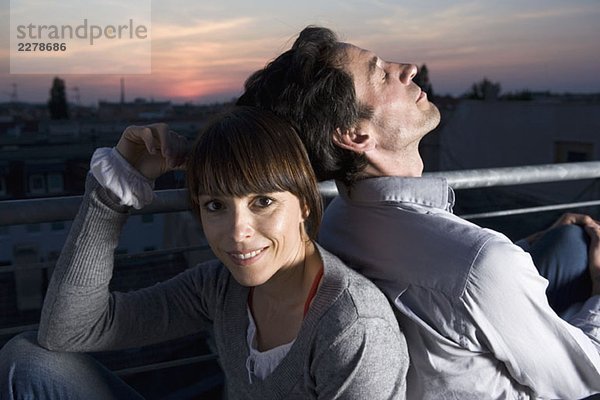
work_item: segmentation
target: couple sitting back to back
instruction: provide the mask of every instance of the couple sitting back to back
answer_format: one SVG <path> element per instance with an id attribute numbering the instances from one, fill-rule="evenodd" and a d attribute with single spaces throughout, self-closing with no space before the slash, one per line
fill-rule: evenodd
<path id="1" fill-rule="evenodd" d="M 306 27 L 290 49 L 248 78 L 237 108 L 215 121 L 199 138 L 188 156 L 187 170 L 190 199 L 219 262 L 210 263 L 151 288 L 125 294 L 107 291 L 112 269 L 112 251 L 127 208 L 141 206 L 151 200 L 151 180 L 184 162 L 185 142 L 163 125 L 127 128 L 116 148 L 96 152 L 82 207 L 54 273 L 45 302 L 38 338 L 41 345 L 52 350 L 87 351 L 138 346 L 212 327 L 231 398 L 384 398 L 443 399 L 582 398 L 600 390 L 600 316 L 600 227 L 590 216 L 570 214 L 560 219 L 554 226 L 515 245 L 499 233 L 479 227 L 452 215 L 453 193 L 444 179 L 421 178 L 423 165 L 417 148 L 422 137 L 438 125 L 441 114 L 413 81 L 417 66 L 385 61 L 372 52 L 340 41 L 326 28 Z M 60 366 L 75 365 L 72 355 L 44 351 L 30 335 L 20 335 L 0 353 L 0 368 L 18 370 L 15 360 L 48 358 Z M 319 180 L 335 179 L 340 195 L 328 206 L 319 233 L 320 248 L 314 241 L 321 214 L 309 160 Z M 96 379 L 101 372 L 85 357 L 79 370 L 85 383 L 94 378 L 107 396 L 131 395 L 128 388 L 115 377 Z M 26 374 L 12 374 L 11 389 L 46 390 L 57 384 L 66 395 L 73 389 L 60 374 L 35 382 Z M 398 330 L 386 300 L 361 276 L 350 271 L 327 249 L 375 283 L 395 307 L 403 334 Z"/>

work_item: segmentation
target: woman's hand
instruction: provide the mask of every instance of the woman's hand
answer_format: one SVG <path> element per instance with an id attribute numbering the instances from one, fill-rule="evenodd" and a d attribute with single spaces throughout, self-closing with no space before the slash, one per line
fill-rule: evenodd
<path id="1" fill-rule="evenodd" d="M 184 167 L 186 158 L 188 151 L 188 143 L 186 138 L 170 130 L 167 124 L 163 123 L 158 123 L 144 126 L 130 126 L 125 129 L 116 147 L 117 151 L 135 168 L 146 177 L 152 180 L 173 169 L 181 169 Z"/>

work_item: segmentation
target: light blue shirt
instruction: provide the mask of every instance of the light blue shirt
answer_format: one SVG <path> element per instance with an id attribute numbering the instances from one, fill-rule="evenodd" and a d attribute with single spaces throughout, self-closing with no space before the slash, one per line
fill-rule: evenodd
<path id="1" fill-rule="evenodd" d="M 327 208 L 320 233 L 320 243 L 377 284 L 400 311 L 398 317 L 408 341 L 411 364 L 408 377 L 407 399 L 517 399 L 540 398 L 578 399 L 600 390 L 600 296 L 591 297 L 569 323 L 560 318 L 549 306 L 545 293 L 547 282 L 537 271 L 529 254 L 498 232 L 482 228 L 452 214 L 454 195 L 444 179 L 385 177 L 358 181 L 350 190 L 338 182 L 339 195 Z"/>

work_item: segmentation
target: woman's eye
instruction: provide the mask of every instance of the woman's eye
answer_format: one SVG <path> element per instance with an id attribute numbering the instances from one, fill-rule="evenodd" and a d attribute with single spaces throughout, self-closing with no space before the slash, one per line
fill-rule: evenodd
<path id="1" fill-rule="evenodd" d="M 204 206 L 205 209 L 210 212 L 215 212 L 221 210 L 223 207 L 222 203 L 218 201 L 214 200 L 212 200 L 205 203 Z"/>
<path id="2" fill-rule="evenodd" d="M 265 196 L 260 196 L 262 197 L 258 197 L 255 201 L 255 203 L 258 207 L 265 208 L 266 208 L 273 204 L 274 200 L 270 198 Z"/>

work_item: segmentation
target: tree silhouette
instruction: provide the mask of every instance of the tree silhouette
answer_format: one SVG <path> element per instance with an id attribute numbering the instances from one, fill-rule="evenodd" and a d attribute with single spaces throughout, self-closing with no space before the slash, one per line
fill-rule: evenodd
<path id="1" fill-rule="evenodd" d="M 495 83 L 485 78 L 481 81 L 473 84 L 470 91 L 465 94 L 465 98 L 480 100 L 493 100 L 497 99 L 501 90 L 501 86 L 500 83 Z"/>
<path id="2" fill-rule="evenodd" d="M 427 93 L 429 100 L 433 99 L 434 95 L 432 85 L 429 78 L 427 64 L 423 64 L 419 69 L 413 80 L 421 89 Z"/>
<path id="3" fill-rule="evenodd" d="M 502 100 L 515 101 L 529 101 L 533 100 L 533 95 L 531 91 L 527 89 L 525 89 L 520 91 L 507 93 L 501 96 Z"/>
<path id="4" fill-rule="evenodd" d="M 69 118 L 69 112 L 66 98 L 65 81 L 55 76 L 52 85 L 50 92 L 50 98 L 48 102 L 48 107 L 50 114 L 51 119 L 56 120 Z"/>

